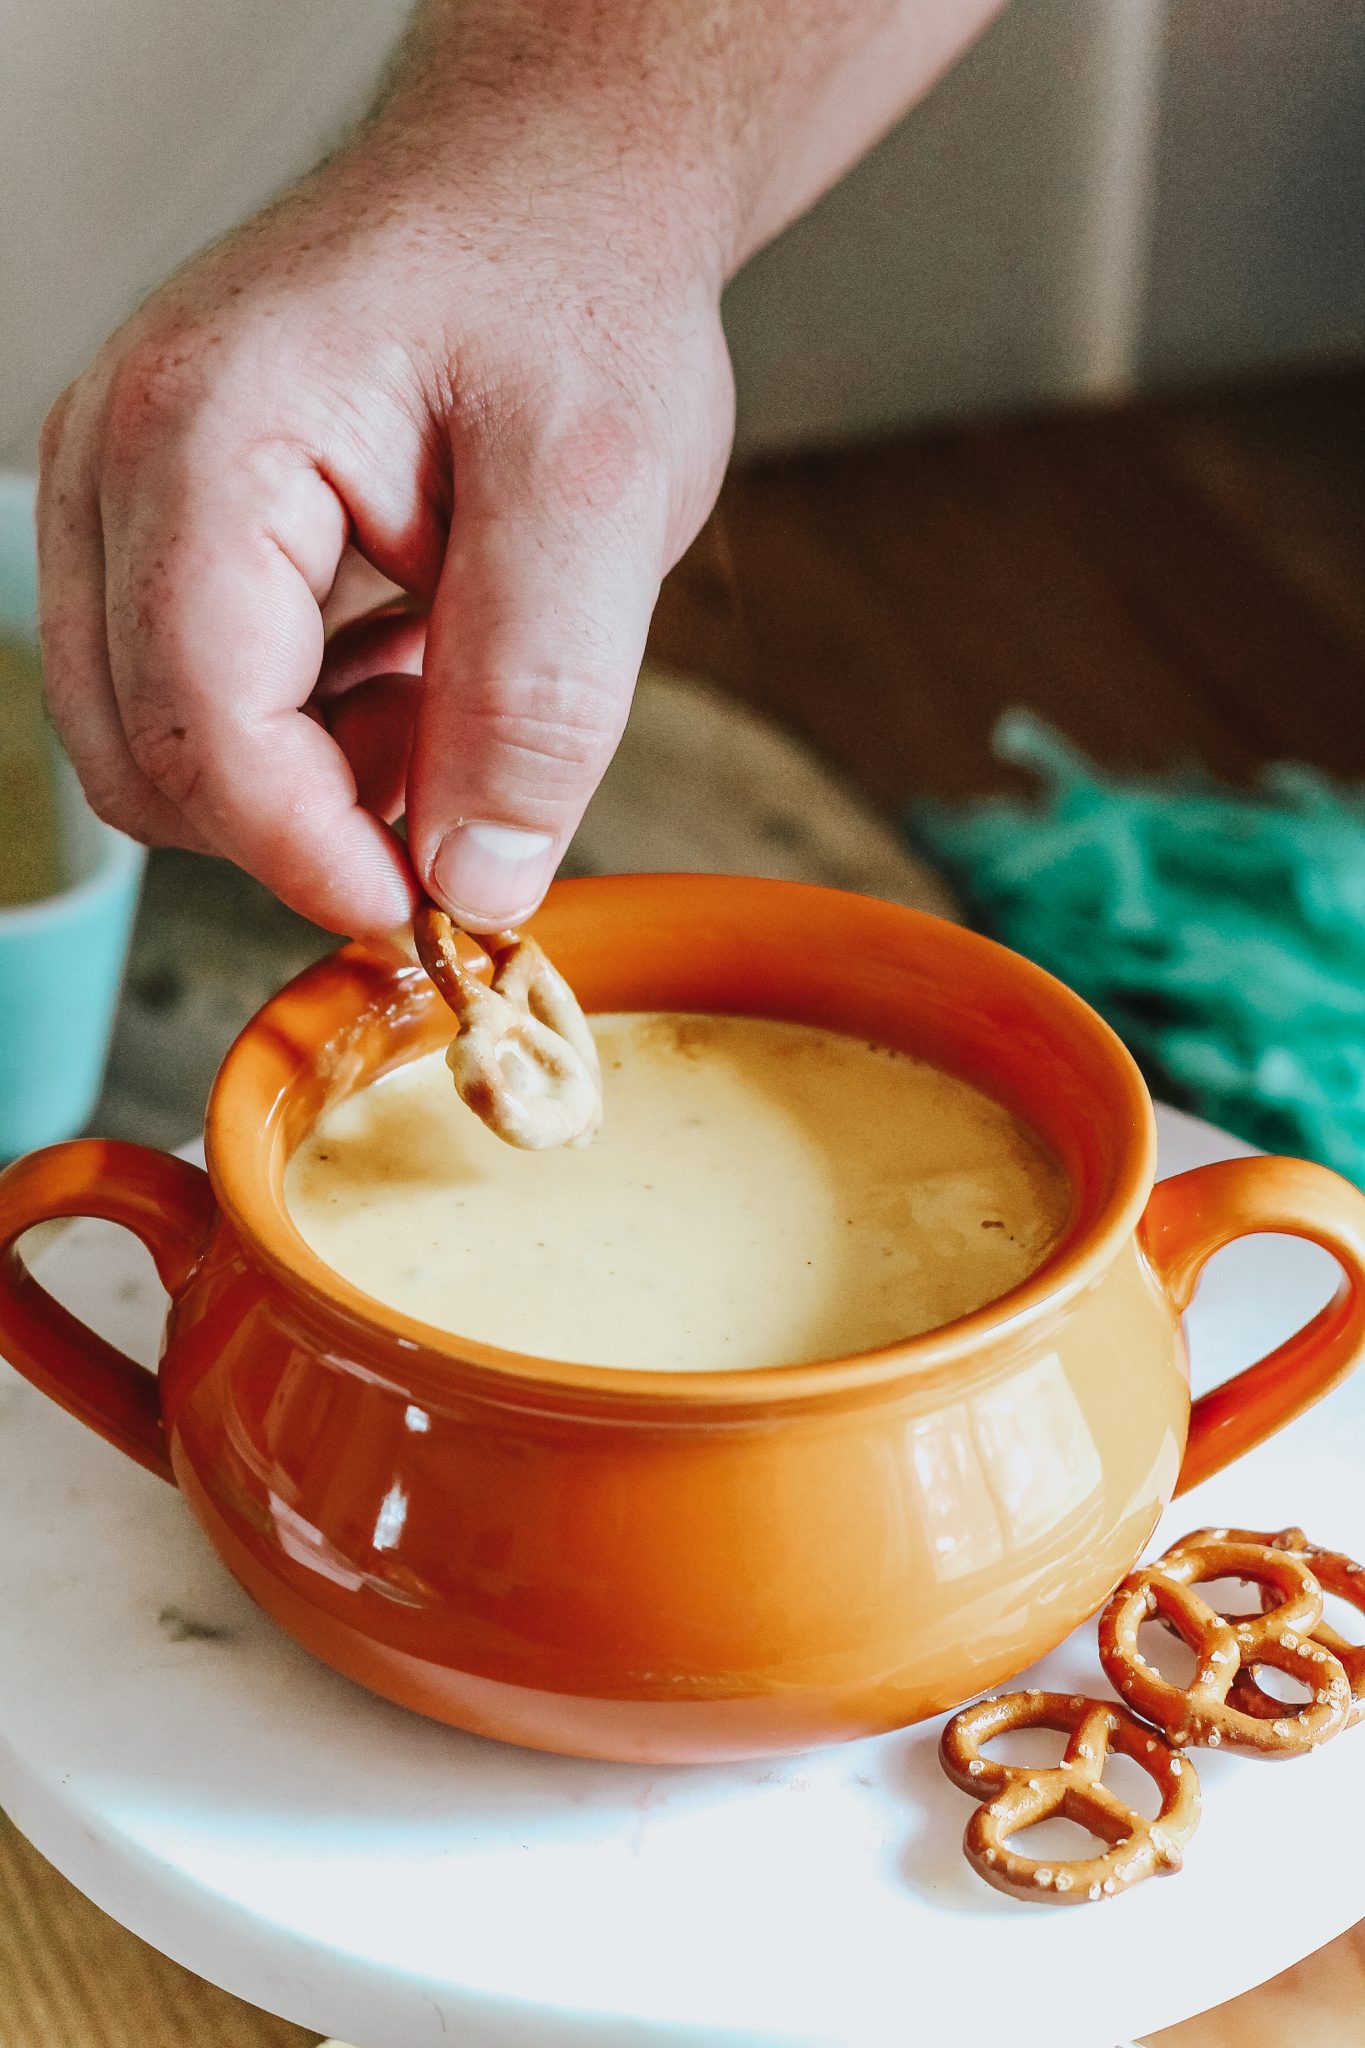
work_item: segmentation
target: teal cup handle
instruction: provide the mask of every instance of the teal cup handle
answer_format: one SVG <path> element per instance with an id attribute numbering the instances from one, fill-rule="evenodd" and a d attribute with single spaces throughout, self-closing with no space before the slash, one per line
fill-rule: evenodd
<path id="1" fill-rule="evenodd" d="M 67 887 L 41 901 L 0 909 L 0 1161 L 77 1134 L 87 1123 L 98 1097 L 108 1054 L 143 868 L 144 850 L 96 819 L 84 802 L 74 775 L 53 744 L 53 773 Z M 32 640 L 36 631 L 36 567 L 33 534 L 33 482 L 25 477 L 0 475 L 0 637 Z"/>

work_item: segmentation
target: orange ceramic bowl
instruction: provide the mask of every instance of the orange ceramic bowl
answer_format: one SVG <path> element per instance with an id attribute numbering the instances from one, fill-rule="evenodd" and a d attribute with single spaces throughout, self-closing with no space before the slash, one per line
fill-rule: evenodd
<path id="1" fill-rule="evenodd" d="M 365 1297 L 311 1254 L 288 1220 L 281 1189 L 289 1153 L 331 1098 L 444 1041 L 449 1017 L 423 977 L 352 945 L 310 970 L 264 1007 L 228 1055 L 208 1108 L 208 1173 L 139 1147 L 87 1140 L 33 1155 L 0 1177 L 0 1349 L 39 1386 L 123 1450 L 179 1485 L 226 1566 L 294 1638 L 359 1683 L 438 1720 L 522 1744 L 604 1758 L 695 1761 L 792 1750 L 907 1725 L 1010 1678 L 1090 1615 L 1136 1559 L 1168 1498 L 1280 1426 L 1350 1370 L 1365 1338 L 1365 1198 L 1321 1167 L 1260 1157 L 1202 1169 L 1153 1188 L 1154 1132 L 1150 1098 L 1121 1043 L 1079 999 L 1039 970 L 982 938 L 912 911 L 828 890 L 737 879 L 656 876 L 571 882 L 554 890 L 534 928 L 590 1010 L 675 1009 L 767 1014 L 846 1030 L 924 1055 L 989 1090 L 1045 1136 L 1067 1168 L 1075 1197 L 1064 1243 L 1026 1285 L 939 1332 L 845 1360 L 720 1375 L 597 1370 L 504 1352 L 427 1327 Z M 1287 1230 L 1328 1246 L 1345 1270 L 1338 1299 L 1288 1345 L 1191 1409 L 1180 1319 L 1204 1259 L 1234 1235 Z M 159 1380 L 137 1368 L 62 1311 L 21 1266 L 14 1241 L 37 1220 L 73 1214 L 108 1216 L 145 1239 L 172 1299 Z"/>

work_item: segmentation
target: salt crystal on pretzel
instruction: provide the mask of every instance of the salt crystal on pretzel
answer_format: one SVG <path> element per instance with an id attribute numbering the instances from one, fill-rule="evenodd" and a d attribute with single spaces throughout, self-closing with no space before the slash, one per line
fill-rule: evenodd
<path id="1" fill-rule="evenodd" d="M 429 904 L 414 916 L 413 928 L 418 957 L 456 1019 L 458 1029 L 445 1056 L 460 1097 L 500 1139 L 519 1148 L 537 1150 L 588 1144 L 601 1125 L 601 1067 L 593 1037 L 574 995 L 533 938 L 509 930 L 482 941 L 494 965 L 488 985 L 470 973 L 458 955 L 453 924 L 446 913 Z"/>
<path id="2" fill-rule="evenodd" d="M 1198 1778 L 1190 1763 L 1118 1703 L 1039 1692 L 1026 1692 L 983 1700 L 955 1714 L 943 1730 L 939 1760 L 953 1782 L 981 1803 L 968 1823 L 962 1846 L 974 1870 L 997 1890 L 1033 1903 L 1074 1904 L 1103 1901 L 1147 1878 L 1181 1869 L 1184 1849 L 1199 1823 L 1201 1802 Z M 1101 1854 L 1086 1858 L 1040 1861 L 1010 1847 L 1011 1837 L 1061 1814 L 1110 1844 Z M 1005 1734 L 1028 1728 L 1048 1728 L 1070 1736 L 1062 1763 L 1054 1768 L 1009 1765 L 981 1755 L 981 1746 Z M 1153 1779 L 1161 1794 L 1160 1812 L 1152 1821 L 1132 1809 L 1103 1783 L 1104 1768 L 1111 1751 L 1130 1757 Z"/>
<path id="3" fill-rule="evenodd" d="M 1128 1704 L 1178 1744 L 1189 1742 L 1274 1757 L 1304 1754 L 1339 1732 L 1352 1708 L 1351 1686 L 1342 1662 L 1313 1637 L 1322 1620 L 1322 1590 L 1304 1560 L 1288 1552 L 1241 1540 L 1232 1532 L 1200 1543 L 1182 1543 L 1153 1566 L 1133 1573 L 1117 1590 L 1099 1618 L 1099 1653 L 1104 1672 Z M 1162 1676 L 1137 1650 L 1138 1629 L 1148 1619 L 1167 1623 L 1195 1653 L 1198 1668 L 1192 1681 L 1180 1687 Z M 1309 1696 L 1301 1706 L 1275 1700 L 1271 1716 L 1240 1703 L 1236 1683 L 1240 1673 L 1275 1667 L 1306 1687 Z M 1222 1616 L 1194 1590 L 1197 1585 L 1224 1578 L 1242 1579 L 1266 1589 L 1264 1613 L 1254 1618 Z"/>
<path id="4" fill-rule="evenodd" d="M 1301 1528 L 1291 1527 L 1275 1532 L 1198 1529 L 1184 1538 L 1167 1555 L 1220 1542 L 1246 1543 L 1296 1555 L 1308 1566 L 1323 1593 L 1333 1594 L 1365 1617 L 1365 1582 L 1360 1565 L 1344 1554 L 1327 1550 L 1310 1541 Z M 1353 1727 L 1365 1719 L 1365 1643 L 1353 1644 L 1323 1617 L 1313 1628 L 1311 1640 L 1343 1667 L 1353 1698 L 1346 1725 Z M 1283 1722 L 1287 1703 L 1266 1691 L 1257 1681 L 1255 1667 L 1244 1664 L 1235 1676 L 1228 1698 L 1236 1708 L 1275 1723 Z M 1271 1588 L 1260 1587 L 1263 1610 L 1274 1602 Z"/>

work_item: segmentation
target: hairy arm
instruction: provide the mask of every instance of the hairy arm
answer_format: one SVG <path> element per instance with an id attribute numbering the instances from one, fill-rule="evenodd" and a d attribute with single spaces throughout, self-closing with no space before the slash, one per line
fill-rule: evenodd
<path id="1" fill-rule="evenodd" d="M 381 107 L 345 152 L 162 287 L 56 404 L 45 431 L 39 517 L 45 664 L 52 712 L 98 811 L 141 838 L 209 848 L 236 859 L 302 912 L 340 931 L 380 932 L 409 914 L 416 882 L 476 930 L 520 921 L 538 902 L 620 736 L 659 583 L 711 509 L 729 450 L 733 398 L 718 309 L 722 284 L 747 256 L 805 207 L 933 81 L 994 10 L 991 0 L 430 0 L 419 11 Z M 325 637 L 322 611 L 357 555 L 409 595 L 409 606 Z M 408 849 L 388 828 L 406 809 Z"/>

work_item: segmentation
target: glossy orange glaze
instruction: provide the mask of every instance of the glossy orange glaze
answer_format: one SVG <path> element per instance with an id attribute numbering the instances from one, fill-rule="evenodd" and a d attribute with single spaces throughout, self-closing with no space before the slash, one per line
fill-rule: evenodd
<path id="1" fill-rule="evenodd" d="M 844 1029 L 920 1054 L 987 1088 L 1042 1133 L 1069 1170 L 1076 1200 L 1064 1243 L 1015 1293 L 944 1330 L 852 1360 L 729 1374 L 671 1374 L 569 1366 L 500 1352 L 415 1323 L 354 1290 L 308 1251 L 286 1215 L 281 1180 L 291 1149 L 331 1097 L 442 1041 L 445 1010 L 419 974 L 350 946 L 267 1004 L 229 1054 L 209 1105 L 208 1175 L 139 1148 L 77 1143 L 19 1162 L 0 1182 L 0 1351 L 129 1454 L 175 1477 L 228 1567 L 291 1634 L 339 1670 L 425 1714 L 512 1741 L 595 1756 L 690 1761 L 790 1750 L 906 1724 L 1008 1679 L 1092 1613 L 1133 1562 L 1170 1494 L 1271 1432 L 1349 1371 L 1365 1341 L 1365 1198 L 1322 1168 L 1264 1159 L 1204 1169 L 1153 1189 L 1152 1108 L 1134 1065 L 1101 1020 L 1048 976 L 985 940 L 912 911 L 829 891 L 727 878 L 635 877 L 560 885 L 534 926 L 589 1010 L 667 1009 L 769 1014 Z M 1346 1274 L 1336 1303 L 1280 1352 L 1190 1410 L 1178 1316 L 1210 1251 L 1246 1230 L 1288 1229 L 1328 1245 Z M 67 1318 L 21 1268 L 12 1240 L 44 1215 L 111 1215 L 146 1238 L 173 1298 L 159 1385 Z"/>

